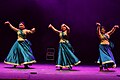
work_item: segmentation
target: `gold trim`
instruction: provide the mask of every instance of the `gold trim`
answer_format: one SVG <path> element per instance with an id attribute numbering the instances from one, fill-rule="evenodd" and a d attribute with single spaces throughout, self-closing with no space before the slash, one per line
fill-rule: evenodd
<path id="1" fill-rule="evenodd" d="M 68 65 L 64 66 L 60 65 L 56 65 L 56 67 L 68 68 L 68 67 L 77 65 L 82 62 L 80 61 L 79 61 L 73 65 Z"/>
<path id="2" fill-rule="evenodd" d="M 17 65 L 22 65 L 27 64 L 36 63 L 36 61 L 34 59 L 33 61 L 27 62 L 26 62 L 19 64 L 8 62 L 4 61 L 4 63 L 8 64 Z"/>
<path id="3" fill-rule="evenodd" d="M 80 61 L 79 61 L 73 65 L 77 65 L 82 62 Z"/>
<path id="4" fill-rule="evenodd" d="M 102 62 L 103 65 L 107 63 L 109 63 L 113 62 L 113 63 L 115 62 L 111 60 L 109 61 Z M 116 68 L 116 64 L 115 65 L 114 63 L 113 68 Z M 100 63 L 98 60 L 97 63 Z"/>
<path id="5" fill-rule="evenodd" d="M 17 64 L 9 62 L 4 61 L 4 63 L 9 64 L 15 65 L 19 65 L 21 64 Z"/>
<path id="6" fill-rule="evenodd" d="M 102 64 L 110 63 L 113 62 L 113 63 L 115 62 L 111 60 L 109 61 L 102 62 Z M 100 63 L 98 60 L 97 63 Z"/>
<path id="7" fill-rule="evenodd" d="M 65 42 L 69 43 L 69 41 L 65 39 L 60 39 L 59 43 L 67 43 Z"/>

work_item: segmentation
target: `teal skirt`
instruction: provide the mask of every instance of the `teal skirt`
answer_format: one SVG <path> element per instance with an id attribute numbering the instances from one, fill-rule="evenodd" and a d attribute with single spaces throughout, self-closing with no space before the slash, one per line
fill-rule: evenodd
<path id="1" fill-rule="evenodd" d="M 76 65 L 80 63 L 79 59 L 73 54 L 74 52 L 72 47 L 70 43 L 68 42 L 64 42 L 66 43 L 59 43 L 59 47 L 58 56 L 57 65 L 55 66 L 62 67 L 70 67 L 74 65 Z"/>
<path id="2" fill-rule="evenodd" d="M 100 55 L 98 59 L 98 63 L 102 65 L 104 68 L 104 66 L 108 68 L 111 67 L 116 67 L 116 65 L 114 57 L 112 53 L 110 45 L 101 44 L 100 43 L 99 48 Z"/>
<path id="3" fill-rule="evenodd" d="M 33 54 L 33 53 L 30 47 L 31 45 L 30 41 L 27 40 L 27 39 L 24 41 L 16 41 L 12 47 L 7 57 L 4 61 L 4 63 L 16 65 L 27 64 L 35 63 L 36 62 L 34 57 Z"/>

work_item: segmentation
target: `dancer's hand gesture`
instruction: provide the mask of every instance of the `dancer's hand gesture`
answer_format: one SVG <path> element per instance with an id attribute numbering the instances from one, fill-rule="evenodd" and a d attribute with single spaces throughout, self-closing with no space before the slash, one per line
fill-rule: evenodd
<path id="1" fill-rule="evenodd" d="M 101 26 L 101 24 L 97 22 L 96 23 L 97 26 Z"/>
<path id="2" fill-rule="evenodd" d="M 52 28 L 53 26 L 51 24 L 47 27 L 49 28 Z"/>
<path id="3" fill-rule="evenodd" d="M 10 22 L 8 21 L 6 21 L 5 24 L 10 24 Z"/>
<path id="4" fill-rule="evenodd" d="M 119 25 L 115 25 L 114 28 L 119 28 Z"/>

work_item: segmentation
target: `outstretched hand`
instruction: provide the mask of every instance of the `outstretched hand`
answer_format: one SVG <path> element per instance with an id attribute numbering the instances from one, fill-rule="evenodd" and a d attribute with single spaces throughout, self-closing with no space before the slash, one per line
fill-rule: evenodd
<path id="1" fill-rule="evenodd" d="M 33 31 L 35 31 L 35 28 L 30 29 Z"/>
<path id="2" fill-rule="evenodd" d="M 52 28 L 52 27 L 51 23 L 48 27 L 48 28 Z"/>
<path id="3" fill-rule="evenodd" d="M 10 22 L 8 21 L 6 21 L 5 24 L 10 24 Z"/>
<path id="4" fill-rule="evenodd" d="M 115 25 L 114 28 L 119 28 L 119 25 Z"/>
<path id="5" fill-rule="evenodd" d="M 101 26 L 101 24 L 97 22 L 96 23 L 97 26 Z"/>

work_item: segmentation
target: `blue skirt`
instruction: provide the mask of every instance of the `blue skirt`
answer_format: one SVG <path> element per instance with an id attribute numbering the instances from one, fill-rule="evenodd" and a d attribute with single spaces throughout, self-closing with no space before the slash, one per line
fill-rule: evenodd
<path id="1" fill-rule="evenodd" d="M 27 64 L 35 63 L 36 62 L 34 57 L 32 53 L 32 51 L 30 47 L 31 45 L 30 41 L 27 40 L 27 39 L 24 41 L 16 41 L 12 47 L 7 57 L 4 61 L 4 63 L 16 65 Z"/>
<path id="2" fill-rule="evenodd" d="M 57 65 L 55 66 L 62 67 L 70 67 L 74 65 L 76 65 L 80 63 L 79 59 L 73 54 L 74 52 L 72 47 L 70 43 L 68 42 L 64 42 L 66 43 L 59 43 L 59 47 L 58 56 Z"/>
<path id="3" fill-rule="evenodd" d="M 100 44 L 99 47 L 100 56 L 98 60 L 98 64 L 99 63 L 103 66 L 112 67 L 116 67 L 115 59 L 114 59 L 111 49 L 110 45 L 102 44 Z"/>

